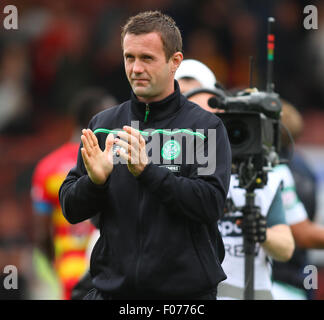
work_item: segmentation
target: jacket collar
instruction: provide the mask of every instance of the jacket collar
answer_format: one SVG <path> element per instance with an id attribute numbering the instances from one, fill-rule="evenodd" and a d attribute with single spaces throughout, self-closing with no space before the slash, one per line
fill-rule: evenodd
<path id="1" fill-rule="evenodd" d="M 160 101 L 149 103 L 140 102 L 137 97 L 132 90 L 131 95 L 131 109 L 138 119 L 139 120 L 144 122 L 145 116 L 147 109 L 147 104 L 149 108 L 149 112 L 147 118 L 147 122 L 161 120 L 168 117 L 177 112 L 180 108 L 180 90 L 178 82 L 174 79 L 174 88 L 175 88 L 174 92 L 164 99 Z"/>

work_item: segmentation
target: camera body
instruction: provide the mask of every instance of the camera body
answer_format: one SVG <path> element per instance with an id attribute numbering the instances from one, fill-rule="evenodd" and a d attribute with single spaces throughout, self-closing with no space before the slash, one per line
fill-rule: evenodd
<path id="1" fill-rule="evenodd" d="M 279 163 L 280 133 L 280 116 L 282 105 L 277 93 L 260 92 L 255 89 L 254 90 L 239 92 L 236 96 L 228 97 L 218 100 L 218 108 L 225 110 L 225 113 L 216 113 L 222 120 L 226 128 L 231 145 L 232 153 L 232 172 L 238 174 L 241 181 L 240 186 L 245 188 L 247 183 L 251 183 L 254 188 L 261 188 L 267 183 L 267 172 Z M 215 101 L 209 104 L 215 106 Z"/>

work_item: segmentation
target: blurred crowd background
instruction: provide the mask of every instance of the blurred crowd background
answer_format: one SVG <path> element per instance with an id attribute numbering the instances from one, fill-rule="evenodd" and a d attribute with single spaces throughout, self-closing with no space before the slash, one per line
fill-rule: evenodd
<path id="1" fill-rule="evenodd" d="M 32 173 L 38 160 L 70 138 L 74 121 L 69 112 L 69 105 L 76 94 L 89 87 L 102 87 L 119 101 L 127 100 L 131 92 L 124 71 L 120 42 L 120 29 L 129 16 L 144 10 L 160 10 L 172 16 L 182 32 L 184 44 L 184 57 L 200 60 L 211 68 L 225 88 L 245 88 L 249 86 L 249 57 L 253 56 L 255 61 L 253 78 L 254 86 L 264 91 L 266 82 L 266 45 L 267 17 L 275 16 L 275 49 L 274 76 L 275 90 L 283 98 L 291 102 L 302 114 L 304 121 L 304 132 L 295 145 L 305 154 L 306 159 L 314 159 L 313 154 L 323 161 L 324 139 L 324 3 L 320 1 L 311 1 L 318 8 L 318 30 L 306 30 L 303 25 L 304 16 L 303 9 L 310 1 L 294 0 L 267 1 L 251 0 L 153 0 L 57 0 L 1 1 L 0 10 L 0 241 L 0 280 L 5 265 L 13 263 L 24 277 L 20 287 L 32 272 L 30 252 L 33 245 L 33 229 L 30 193 Z M 18 8 L 18 30 L 6 30 L 3 26 L 3 9 L 8 3 Z M 315 298 L 324 298 L 324 282 L 321 271 L 324 262 L 314 258 L 319 268 L 319 288 Z M 324 172 L 319 160 L 311 161 L 319 180 L 324 181 Z M 323 202 L 319 201 L 318 214 L 324 214 Z"/>

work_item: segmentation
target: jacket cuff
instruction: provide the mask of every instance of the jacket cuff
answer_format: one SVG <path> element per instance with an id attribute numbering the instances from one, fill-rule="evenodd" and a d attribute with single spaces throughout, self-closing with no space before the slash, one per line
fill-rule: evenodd
<path id="1" fill-rule="evenodd" d="M 104 184 L 100 185 L 96 184 L 92 182 L 88 175 L 86 175 L 80 178 L 84 181 L 80 182 L 86 187 L 89 192 L 97 194 L 100 193 L 106 192 L 106 191 L 108 188 L 110 181 L 110 176 L 109 176 Z"/>

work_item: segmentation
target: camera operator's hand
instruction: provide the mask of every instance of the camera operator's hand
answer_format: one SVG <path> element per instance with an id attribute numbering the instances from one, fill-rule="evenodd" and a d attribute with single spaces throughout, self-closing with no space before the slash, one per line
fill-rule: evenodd
<path id="1" fill-rule="evenodd" d="M 241 223 L 240 224 L 241 229 L 242 227 L 243 234 L 249 242 L 250 241 L 262 243 L 266 241 L 267 226 L 266 225 L 266 218 L 260 213 L 260 209 L 257 207 L 252 208 L 252 212 L 246 213 L 244 215 Z"/>

